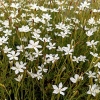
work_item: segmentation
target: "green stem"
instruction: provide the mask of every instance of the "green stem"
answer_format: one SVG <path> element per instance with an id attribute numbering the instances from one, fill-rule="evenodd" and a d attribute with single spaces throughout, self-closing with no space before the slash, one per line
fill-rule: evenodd
<path id="1" fill-rule="evenodd" d="M 60 96 L 60 94 L 57 95 L 57 100 L 59 100 Z"/>

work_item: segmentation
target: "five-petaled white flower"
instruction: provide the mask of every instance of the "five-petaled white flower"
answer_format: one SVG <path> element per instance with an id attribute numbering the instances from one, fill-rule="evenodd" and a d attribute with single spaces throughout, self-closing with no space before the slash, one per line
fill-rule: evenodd
<path id="1" fill-rule="evenodd" d="M 69 55 L 67 54 L 72 55 L 72 53 L 74 50 L 72 45 L 72 49 L 70 44 L 67 44 L 67 47 L 63 47 L 63 51 L 65 52 L 65 55 Z"/>
<path id="2" fill-rule="evenodd" d="M 15 66 L 12 66 L 11 69 L 14 70 L 15 70 L 15 74 L 18 74 L 20 72 L 24 72 L 24 69 L 26 69 L 26 65 L 25 67 L 26 63 L 23 63 L 21 60 L 20 63 L 18 62 L 15 63 Z"/>
<path id="3" fill-rule="evenodd" d="M 43 46 L 39 45 L 39 41 L 34 42 L 33 40 L 30 40 L 28 46 L 25 48 L 34 48 L 35 51 L 38 51 L 38 48 L 43 48 L 41 47 Z"/>
<path id="4" fill-rule="evenodd" d="M 61 88 L 63 87 L 62 82 L 60 82 L 58 88 L 56 85 L 52 85 L 54 90 L 53 93 L 56 94 L 60 93 L 61 95 L 65 95 L 64 91 L 69 87 L 67 87 Z"/>
<path id="5" fill-rule="evenodd" d="M 5 52 L 3 53 L 7 53 L 10 52 L 12 48 L 8 48 L 8 46 L 6 45 L 3 50 Z"/>
<path id="6" fill-rule="evenodd" d="M 97 95 L 100 91 L 100 87 L 96 84 L 92 84 L 94 85 L 89 85 L 89 91 L 88 89 L 87 94 L 92 94 L 90 95 L 96 96 L 96 93 Z"/>
<path id="7" fill-rule="evenodd" d="M 85 73 L 88 75 L 89 78 L 93 77 L 91 78 L 96 78 L 96 73 L 91 71 Z"/>
<path id="8" fill-rule="evenodd" d="M 4 37 L 0 37 L 0 46 L 4 44 L 8 44 L 7 39 L 8 41 L 8 37 L 2 36 Z"/>
<path id="9" fill-rule="evenodd" d="M 94 41 L 93 39 L 90 43 L 90 41 L 86 42 L 87 46 L 93 47 L 91 46 L 95 47 L 99 41 L 94 42 Z"/>
<path id="10" fill-rule="evenodd" d="M 55 46 L 56 43 L 53 43 L 49 42 L 49 45 L 46 46 L 49 50 L 57 48 Z"/>
<path id="11" fill-rule="evenodd" d="M 18 60 L 18 57 L 20 53 L 18 52 L 16 52 L 12 50 L 13 51 L 9 52 L 10 53 L 6 55 L 9 57 L 9 60 Z"/>
<path id="12" fill-rule="evenodd" d="M 41 72 L 39 71 L 38 70 L 36 74 L 34 74 L 34 78 L 35 77 L 39 80 L 43 78 L 43 76 Z"/>

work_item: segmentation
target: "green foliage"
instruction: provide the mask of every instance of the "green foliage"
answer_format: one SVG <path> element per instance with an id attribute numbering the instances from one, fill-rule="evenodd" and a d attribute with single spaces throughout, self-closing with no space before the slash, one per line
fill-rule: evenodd
<path id="1" fill-rule="evenodd" d="M 94 41 L 98 41 L 100 42 L 100 12 L 93 12 L 94 9 L 98 10 L 99 9 L 100 10 L 99 5 L 100 5 L 99 0 L 95 1 L 95 0 L 90 1 L 91 2 L 89 8 L 84 8 L 84 10 L 79 10 L 78 6 L 80 6 L 82 1 L 80 0 L 67 0 L 69 1 L 64 0 L 60 0 L 57 5 L 57 0 L 37 0 L 36 2 L 33 0 L 10 0 L 0 1 L 0 27 L 4 29 L 1 29 L 0 30 L 0 37 L 4 37 L 2 36 L 8 37 L 7 44 L 6 42 L 2 43 L 1 38 L 0 39 L 0 53 L 0 100 L 99 100 L 100 96 L 99 97 L 100 92 L 95 96 L 88 94 L 87 93 L 88 89 L 88 85 L 92 85 L 96 83 L 97 84 L 100 85 L 99 81 L 95 82 L 95 80 L 91 78 L 87 78 L 86 72 L 90 71 L 90 70 L 97 73 L 99 72 L 99 68 L 93 66 L 100 61 L 100 43 L 96 44 L 96 49 L 93 45 L 92 47 L 88 46 L 87 46 L 86 42 L 94 40 Z M 17 60 L 10 60 L 8 56 L 9 52 L 4 54 L 4 50 L 5 46 L 6 46 L 17 52 L 18 48 L 16 47 L 22 45 L 27 48 L 30 40 L 34 40 L 34 42 L 38 42 L 38 39 L 32 37 L 35 33 L 31 34 L 33 33 L 35 29 L 40 29 L 42 33 L 39 33 L 41 39 L 45 37 L 48 38 L 50 37 L 53 40 L 49 41 L 49 42 L 39 40 L 39 43 L 42 47 L 39 51 L 41 50 L 42 52 L 42 56 L 38 56 L 32 61 L 28 59 L 29 57 L 30 56 L 26 57 L 26 52 L 31 53 L 32 56 L 34 52 L 38 49 L 29 48 L 23 49 L 23 50 L 18 57 L 18 62 L 22 61 L 27 63 L 25 67 L 24 72 L 21 72 L 21 74 L 16 74 L 11 68 L 16 65 Z M 38 71 L 38 66 L 41 66 L 42 64 L 44 65 L 46 69 L 48 69 L 47 73 L 42 73 L 43 76 L 42 79 L 34 78 L 32 78 L 30 74 L 26 71 L 29 71 L 29 73 L 31 69 L 33 73 L 37 73 Z M 51 85 L 57 85 L 61 82 L 62 82 L 64 86 L 68 87 L 68 88 L 65 92 L 64 90 L 65 95 L 63 96 L 59 94 L 57 94 L 57 95 L 53 93 L 53 86 Z M 49 63 L 44 64 L 47 53 L 48 55 L 53 54 L 58 54 L 59 59 Z M 69 54 L 63 54 L 67 51 L 57 51 L 58 47 L 63 47 L 68 45 L 66 44 L 70 44 L 70 49 L 74 48 L 74 51 Z M 79 80 L 75 83 L 71 82 L 70 78 L 74 76 L 76 74 L 78 74 L 83 77 L 84 76 L 83 80 Z M 87 56 L 85 57 L 89 60 L 82 61 L 78 61 L 80 62 L 78 64 L 77 61 L 73 61 L 73 56 L 79 57 L 80 55 Z M 65 36 L 67 37 L 58 36 L 66 29 L 61 28 L 64 24 L 67 27 L 70 32 Z M 22 26 L 26 26 L 27 24 L 31 30 L 32 31 L 24 32 L 20 32 L 19 30 Z M 95 28 L 96 26 L 96 31 L 93 32 L 93 35 L 89 36 L 86 35 L 86 32 L 92 28 Z M 52 43 L 56 43 L 55 48 L 56 49 L 49 49 L 48 50 L 47 45 L 52 41 Z M 20 75 L 23 74 L 23 79 L 19 82 L 18 82 L 14 79 Z M 97 24 L 89 25 L 89 19 L 91 19 L 93 17 Z M 42 8 L 38 10 L 35 5 L 34 5 L 34 9 L 30 9 L 31 4 L 37 4 L 39 8 L 40 7 L 44 7 L 42 10 Z M 21 7 L 17 8 L 11 7 L 12 2 L 13 3 L 21 5 Z M 50 15 L 50 19 L 49 21 L 49 16 L 48 18 L 43 20 L 42 15 L 46 14 Z M 12 31 L 10 36 L 6 34 L 10 32 L 8 32 L 4 33 L 3 31 L 5 30 L 8 29 Z M 90 51 L 98 54 L 98 58 L 92 55 L 90 55 Z M 34 18 L 38 17 L 42 19 L 38 22 L 35 22 L 39 20 Z M 60 27 L 61 29 L 57 28 L 57 25 L 63 23 Z M 3 24 L 4 21 L 8 21 L 8 27 L 7 24 Z M 23 38 L 27 38 L 26 42 L 21 40 Z M 52 31 L 48 31 L 47 28 L 49 28 L 51 27 Z M 64 1 L 64 3 L 60 4 L 59 3 L 61 2 Z M 85 0 L 88 1 L 88 4 L 90 0 Z M 45 7 L 46 9 L 48 11 L 45 11 Z M 50 26 L 47 24 L 51 24 L 51 26 Z M 56 10 L 57 11 L 52 11 L 52 10 Z M 88 28 L 88 30 L 85 29 Z M 99 21 L 98 23 L 96 22 Z"/>

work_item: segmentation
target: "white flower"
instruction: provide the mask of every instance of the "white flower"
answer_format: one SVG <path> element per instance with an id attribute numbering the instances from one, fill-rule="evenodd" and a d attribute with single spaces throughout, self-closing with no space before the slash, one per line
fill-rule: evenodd
<path id="1" fill-rule="evenodd" d="M 88 24 L 91 25 L 95 25 L 96 21 L 95 23 L 94 17 L 92 17 L 88 20 Z"/>
<path id="2" fill-rule="evenodd" d="M 13 79 L 17 80 L 16 81 L 20 82 L 22 80 L 23 76 L 23 73 L 22 75 L 18 75 L 18 77 Z"/>
<path id="3" fill-rule="evenodd" d="M 65 30 L 66 27 L 64 23 L 60 22 L 62 23 L 58 23 L 56 26 L 56 28 L 61 30 Z"/>
<path id="4" fill-rule="evenodd" d="M 97 95 L 100 91 L 100 87 L 98 85 L 94 84 L 93 85 L 89 85 L 89 91 L 88 89 L 87 94 L 92 94 L 90 95 L 96 96 L 96 93 Z"/>
<path id="5" fill-rule="evenodd" d="M 25 37 L 19 39 L 22 40 L 20 41 L 27 42 L 27 38 Z"/>
<path id="6" fill-rule="evenodd" d="M 87 1 L 83 1 L 85 2 L 81 3 L 81 7 L 82 6 L 85 8 L 89 8 L 90 3 L 87 3 Z"/>
<path id="7" fill-rule="evenodd" d="M 94 40 L 90 41 L 92 42 L 86 42 L 88 47 L 89 45 L 91 47 L 97 45 L 97 44 L 99 41 L 94 42 Z"/>
<path id="8" fill-rule="evenodd" d="M 51 37 L 46 37 L 46 36 L 42 38 L 40 38 L 41 41 L 46 42 L 51 42 L 52 38 L 51 40 Z"/>
<path id="9" fill-rule="evenodd" d="M 89 30 L 86 32 L 86 35 L 90 37 L 91 36 L 93 35 L 93 31 Z"/>
<path id="10" fill-rule="evenodd" d="M 76 74 L 75 73 L 74 78 L 72 76 L 70 79 L 73 83 L 77 83 L 77 81 L 82 80 L 83 80 L 83 76 L 78 76 L 80 75 Z"/>
<path id="11" fill-rule="evenodd" d="M 37 77 L 36 76 L 33 72 L 32 74 L 32 68 L 30 73 L 27 69 L 27 73 L 33 78 Z"/>
<path id="12" fill-rule="evenodd" d="M 73 56 L 72 62 L 73 61 L 74 61 L 78 63 L 79 63 L 80 59 L 79 61 L 79 57 Z"/>
<path id="13" fill-rule="evenodd" d="M 25 48 L 34 48 L 36 52 L 37 50 L 38 52 L 38 48 L 43 48 L 41 47 L 43 46 L 39 45 L 39 41 L 34 42 L 33 40 L 30 40 L 28 46 Z"/>
<path id="14" fill-rule="evenodd" d="M 33 3 L 35 4 L 30 4 L 30 9 L 34 9 L 38 10 L 39 8 L 40 7 L 36 5 L 38 4 Z"/>
<path id="15" fill-rule="evenodd" d="M 81 4 L 78 8 L 80 9 L 78 10 L 83 10 L 87 8 L 89 8 L 90 3 L 86 3 L 88 2 L 86 0 L 82 3 Z"/>
<path id="16" fill-rule="evenodd" d="M 41 22 L 41 18 L 37 17 L 34 17 L 33 19 L 35 23 L 37 23 Z"/>
<path id="17" fill-rule="evenodd" d="M 39 70 L 37 71 L 41 72 L 42 72 L 42 71 L 46 73 L 48 69 L 44 68 L 44 67 L 43 63 L 41 66 L 38 66 Z"/>
<path id="18" fill-rule="evenodd" d="M 8 37 L 2 36 L 4 37 L 0 37 L 0 46 L 4 44 L 7 44 L 8 42 L 7 43 Z"/>
<path id="19" fill-rule="evenodd" d="M 80 60 L 81 61 L 85 62 L 87 60 L 86 57 L 87 56 L 80 55 L 79 57 L 73 56 L 73 61 L 76 61 L 78 64 Z"/>
<path id="20" fill-rule="evenodd" d="M 3 24 L 5 28 L 9 28 L 9 20 L 6 20 L 1 23 Z"/>
<path id="21" fill-rule="evenodd" d="M 28 25 L 24 26 L 24 25 L 20 28 L 18 28 L 19 32 L 27 32 L 31 31 L 31 30 Z"/>
<path id="22" fill-rule="evenodd" d="M 51 62 L 50 61 L 49 59 L 50 59 L 47 53 L 46 56 L 42 58 L 44 61 L 44 65 Z"/>
<path id="23" fill-rule="evenodd" d="M 64 4 L 64 1 L 61 1 L 57 0 L 55 1 L 57 5 L 61 5 Z"/>
<path id="24" fill-rule="evenodd" d="M 39 29 L 33 29 L 35 30 L 31 33 L 34 35 L 35 34 L 40 34 L 41 32 L 41 30 Z"/>
<path id="25" fill-rule="evenodd" d="M 6 53 L 10 52 L 12 48 L 8 48 L 6 45 L 3 50 L 4 50 L 4 53 Z"/>
<path id="26" fill-rule="evenodd" d="M 96 67 L 100 68 L 100 62 L 98 62 L 98 63 L 93 66 Z"/>
<path id="27" fill-rule="evenodd" d="M 100 83 L 100 72 L 99 70 L 96 76 L 95 81 Z"/>
<path id="28" fill-rule="evenodd" d="M 33 54 L 35 57 L 36 58 L 42 55 L 42 51 L 37 50 L 36 49 L 34 53 L 33 51 Z"/>
<path id="29" fill-rule="evenodd" d="M 43 6 L 39 6 L 39 9 L 42 11 L 46 12 L 48 9 Z"/>
<path id="30" fill-rule="evenodd" d="M 61 51 L 62 53 L 63 49 L 63 48 L 59 46 L 58 47 L 57 51 Z"/>
<path id="31" fill-rule="evenodd" d="M 94 40 L 93 40 L 89 42 L 86 42 L 87 46 L 92 47 L 94 47 L 94 49 L 97 49 L 96 46 L 99 41 L 94 42 Z"/>
<path id="32" fill-rule="evenodd" d="M 30 55 L 26 58 L 31 61 L 32 61 L 36 60 L 33 55 L 29 54 Z"/>
<path id="33" fill-rule="evenodd" d="M 51 27 L 45 29 L 48 31 L 53 31 L 53 28 Z"/>
<path id="34" fill-rule="evenodd" d="M 24 72 L 24 69 L 26 69 L 25 65 L 27 64 L 25 62 L 24 64 L 21 60 L 20 63 L 18 62 L 15 63 L 15 67 L 13 66 L 10 68 L 13 70 L 15 70 L 15 74 L 18 74 L 20 72 Z"/>
<path id="35" fill-rule="evenodd" d="M 40 39 L 40 35 L 37 33 L 33 33 L 35 34 L 31 37 L 34 38 L 37 40 Z"/>
<path id="36" fill-rule="evenodd" d="M 59 58 L 58 54 L 51 54 L 47 56 L 49 63 L 51 61 L 53 63 L 59 59 Z"/>
<path id="37" fill-rule="evenodd" d="M 18 60 L 18 56 L 20 53 L 19 52 L 11 51 L 12 52 L 8 52 L 10 53 L 6 55 L 9 57 L 9 60 Z"/>
<path id="38" fill-rule="evenodd" d="M 18 52 L 23 52 L 24 46 L 25 45 L 19 45 L 21 46 L 16 46 Z"/>
<path id="39" fill-rule="evenodd" d="M 12 30 L 9 30 L 7 29 L 3 31 L 5 34 L 5 36 L 11 36 L 12 34 L 11 35 Z"/>
<path id="40" fill-rule="evenodd" d="M 70 44 L 67 44 L 67 47 L 63 47 L 63 51 L 65 52 L 65 55 L 69 55 L 67 54 L 72 55 L 73 50 L 74 51 L 73 47 L 71 48 Z"/>
<path id="41" fill-rule="evenodd" d="M 33 75 L 39 80 L 42 79 L 43 76 L 41 72 L 39 71 L 38 70 L 36 74 Z"/>
<path id="42" fill-rule="evenodd" d="M 16 8 L 16 9 L 20 8 L 20 4 L 18 3 L 12 3 L 10 7 Z"/>
<path id="43" fill-rule="evenodd" d="M 64 92 L 68 87 L 61 88 L 63 87 L 62 82 L 60 82 L 58 88 L 56 85 L 52 85 L 54 90 L 53 93 L 56 94 L 60 93 L 61 95 L 65 95 Z"/>
<path id="44" fill-rule="evenodd" d="M 2 29 L 4 28 L 0 27 L 0 32 L 4 30 Z"/>
<path id="45" fill-rule="evenodd" d="M 67 34 L 69 33 L 65 32 L 59 32 L 61 33 L 57 35 L 60 36 L 63 38 L 68 37 Z"/>
<path id="46" fill-rule="evenodd" d="M 49 45 L 46 46 L 49 50 L 54 49 L 57 47 L 54 47 L 56 43 L 53 43 L 53 45 L 50 41 Z"/>
<path id="47" fill-rule="evenodd" d="M 87 58 L 86 60 L 86 56 L 80 55 L 79 57 L 79 61 L 83 61 L 84 62 L 88 60 Z"/>
<path id="48" fill-rule="evenodd" d="M 89 71 L 90 72 L 86 73 L 90 79 L 92 76 L 92 78 L 96 78 L 95 74 L 96 76 L 96 73 L 95 72 Z"/>
<path id="49" fill-rule="evenodd" d="M 52 16 L 47 13 L 45 14 L 44 15 L 43 13 L 42 18 L 47 20 L 48 21 L 53 18 L 50 17 Z"/>
<path id="50" fill-rule="evenodd" d="M 96 53 L 90 52 L 91 55 L 95 57 L 99 58 L 98 53 Z"/>

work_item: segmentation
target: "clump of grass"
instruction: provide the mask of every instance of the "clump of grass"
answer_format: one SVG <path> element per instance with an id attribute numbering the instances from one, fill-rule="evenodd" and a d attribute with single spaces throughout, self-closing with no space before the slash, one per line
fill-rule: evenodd
<path id="1" fill-rule="evenodd" d="M 28 0 L 23 1 L 23 0 L 9 0 L 5 1 L 0 1 L 0 100 L 99 100 L 100 96 L 99 97 L 100 91 L 100 70 L 99 72 L 100 66 L 100 51 L 99 53 L 100 45 L 100 37 L 99 33 L 100 29 L 100 7 L 99 9 L 100 4 L 99 0 L 95 1 L 96 0 L 67 0 L 69 1 L 63 0 L 42 0 L 38 1 Z"/>

